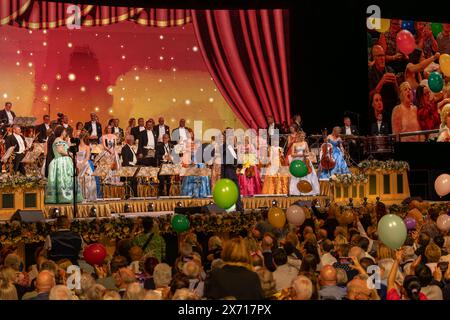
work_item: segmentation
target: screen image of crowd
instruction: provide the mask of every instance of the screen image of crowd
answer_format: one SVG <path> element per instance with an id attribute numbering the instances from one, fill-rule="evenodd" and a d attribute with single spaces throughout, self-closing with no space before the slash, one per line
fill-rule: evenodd
<path id="1" fill-rule="evenodd" d="M 450 141 L 449 129 L 450 121 L 449 113 L 450 107 L 450 96 L 449 75 L 446 69 L 450 52 L 450 23 L 432 23 L 420 21 L 410 21 L 395 19 L 379 19 L 378 29 L 368 30 L 368 68 L 369 73 L 368 77 L 370 107 L 369 114 L 371 133 L 381 135 L 423 131 L 423 134 L 401 136 L 401 140 L 406 142 L 433 141 L 446 142 Z"/>

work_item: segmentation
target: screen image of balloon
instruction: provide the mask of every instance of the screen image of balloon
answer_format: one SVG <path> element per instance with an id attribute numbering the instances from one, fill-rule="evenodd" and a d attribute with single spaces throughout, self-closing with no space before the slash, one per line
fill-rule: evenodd
<path id="1" fill-rule="evenodd" d="M 450 18 L 448 23 L 394 19 L 372 19 L 367 19 L 367 38 L 369 105 L 364 114 L 368 115 L 366 124 L 371 136 L 379 135 L 400 134 L 401 142 L 416 142 L 429 141 L 450 142 L 450 119 L 447 115 L 450 111 L 450 99 L 450 87 L 448 82 L 450 75 Z M 420 132 L 415 134 L 411 132 Z"/>
<path id="2" fill-rule="evenodd" d="M 227 127 L 244 128 L 221 94 L 206 66 L 192 24 L 167 28 L 148 27 L 127 21 L 98 27 L 86 27 L 70 30 L 64 27 L 45 30 L 32 30 L 5 25 L 0 28 L 0 69 L 2 73 L 0 80 L 0 102 L 2 110 L 5 102 L 12 102 L 16 117 L 37 117 L 36 125 L 42 123 L 42 117 L 50 112 L 52 121 L 60 113 L 67 115 L 72 128 L 79 121 L 90 121 L 89 112 L 96 112 L 103 127 L 112 118 L 119 118 L 121 128 L 126 128 L 130 117 L 157 120 L 162 115 L 171 129 L 178 127 L 180 118 L 186 119 L 186 126 L 193 128 L 196 120 L 203 120 L 203 130 L 210 128 L 223 129 Z"/>

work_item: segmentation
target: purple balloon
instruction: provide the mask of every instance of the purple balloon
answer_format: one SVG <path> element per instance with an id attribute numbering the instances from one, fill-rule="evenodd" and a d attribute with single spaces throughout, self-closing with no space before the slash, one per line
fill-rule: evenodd
<path id="1" fill-rule="evenodd" d="M 406 217 L 404 220 L 406 226 L 408 230 L 411 230 L 416 228 L 417 223 L 415 219 L 411 217 Z"/>

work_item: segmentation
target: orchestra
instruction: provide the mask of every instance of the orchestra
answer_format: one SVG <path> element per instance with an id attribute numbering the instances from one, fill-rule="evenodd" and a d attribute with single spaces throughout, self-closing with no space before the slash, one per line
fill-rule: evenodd
<path id="1" fill-rule="evenodd" d="M 202 144 L 201 139 L 194 140 L 193 130 L 186 126 L 186 119 L 180 119 L 178 127 L 171 131 L 161 115 L 157 123 L 152 119 L 138 118 L 137 125 L 135 118 L 131 118 L 125 131 L 119 125 L 119 119 L 109 119 L 103 133 L 101 122 L 95 112 L 90 114 L 90 121 L 77 123 L 72 129 L 68 116 L 60 113 L 55 121 L 50 121 L 49 115 L 44 115 L 42 123 L 36 125 L 20 124 L 21 118 L 14 114 L 11 103 L 5 103 L 5 109 L 0 111 L 0 148 L 3 172 L 28 174 L 31 167 L 47 176 L 48 168 L 54 157 L 52 146 L 55 139 L 53 132 L 59 126 L 64 127 L 69 145 L 79 146 L 76 156 L 78 176 L 84 199 L 92 200 L 102 195 L 102 188 L 106 185 L 126 186 L 126 197 L 140 196 L 138 186 L 143 184 L 153 188 L 156 196 L 171 196 L 175 195 L 201 197 L 210 196 L 215 182 L 220 178 L 229 178 L 236 182 L 243 196 L 252 196 L 256 194 L 277 193 L 292 195 L 320 195 L 319 181 L 327 180 L 334 174 L 350 173 L 349 168 L 353 163 L 354 152 L 350 153 L 351 149 L 363 144 L 365 156 L 375 155 L 392 142 L 381 113 L 371 129 L 373 136 L 365 137 L 359 136 L 357 128 L 351 124 L 350 117 L 345 117 L 343 127 L 334 127 L 331 135 L 307 135 L 301 128 L 302 123 L 300 115 L 295 115 L 286 129 L 274 121 L 274 117 L 269 115 L 263 136 L 247 137 L 241 140 L 234 136 L 234 129 L 228 128 L 222 135 L 213 136 L 210 141 Z M 308 170 L 304 178 L 293 177 L 289 172 L 289 163 L 295 159 L 304 161 Z M 147 167 L 160 170 L 154 177 L 147 179 L 137 178 L 139 170 Z M 32 163 L 23 161 L 28 153 L 35 153 L 36 161 Z M 134 174 L 126 177 L 123 172 L 127 168 L 135 168 Z M 274 144 L 276 132 L 280 133 L 278 139 L 284 143 Z M 210 150 L 208 160 L 205 150 Z M 268 154 L 262 155 L 263 148 Z M 243 204 L 238 200 L 238 207 Z"/>

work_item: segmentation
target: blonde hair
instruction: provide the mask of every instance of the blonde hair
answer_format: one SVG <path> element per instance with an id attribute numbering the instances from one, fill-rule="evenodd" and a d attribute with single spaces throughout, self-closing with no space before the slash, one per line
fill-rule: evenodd
<path id="1" fill-rule="evenodd" d="M 251 258 L 246 242 L 242 237 L 236 237 L 225 242 L 222 252 L 222 260 L 226 263 L 234 263 L 243 264 L 251 266 Z"/>
<path id="2" fill-rule="evenodd" d="M 13 283 L 7 279 L 6 278 L 0 277 L 0 301 L 5 300 L 18 300 L 17 290 L 16 289 Z"/>
<path id="3" fill-rule="evenodd" d="M 411 88 L 410 84 L 409 83 L 405 81 L 406 82 L 404 82 L 399 86 L 400 96 L 400 100 L 402 103 L 404 99 L 403 90 L 406 86 L 407 86 Z"/>
<path id="4" fill-rule="evenodd" d="M 447 118 L 450 114 L 450 104 L 446 104 L 442 109 L 440 113 L 441 124 L 441 128 L 442 127 L 446 126 Z"/>
<path id="5" fill-rule="evenodd" d="M 208 246 L 210 250 L 214 250 L 222 247 L 222 241 L 220 237 L 216 236 L 212 236 L 208 241 Z"/>
<path id="6" fill-rule="evenodd" d="M 385 259 L 395 259 L 395 250 L 392 249 L 388 247 L 382 243 L 380 243 L 377 250 L 377 258 L 378 260 Z"/>
<path id="7" fill-rule="evenodd" d="M 435 243 L 431 243 L 427 245 L 425 249 L 425 256 L 427 260 L 427 262 L 432 263 L 438 263 L 441 256 L 441 249 Z"/>

